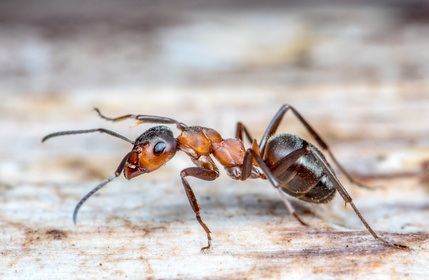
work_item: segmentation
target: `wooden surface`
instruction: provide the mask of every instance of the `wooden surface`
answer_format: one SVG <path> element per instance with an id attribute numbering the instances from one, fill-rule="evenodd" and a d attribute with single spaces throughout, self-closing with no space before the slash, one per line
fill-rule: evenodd
<path id="1" fill-rule="evenodd" d="M 425 7 L 401 4 L 380 6 L 305 6 L 272 4 L 264 7 L 223 4 L 209 8 L 185 0 L 178 6 L 128 4 L 117 8 L 113 2 L 105 7 L 52 5 L 49 1 L 35 7 L 2 2 L 0 33 L 0 148 L 0 279 L 125 278 L 199 278 L 368 279 L 428 279 L 429 247 L 429 124 L 428 120 L 429 98 L 429 29 Z M 274 114 L 284 102 L 294 105 L 326 140 L 339 160 L 350 172 L 369 185 L 382 187 L 366 190 L 349 184 L 343 175 L 338 174 L 368 222 L 387 239 L 410 246 L 410 251 L 388 248 L 373 239 L 339 197 L 330 205 L 318 207 L 297 204 L 300 215 L 311 226 L 303 227 L 289 216 L 275 190 L 263 180 L 232 181 L 223 172 L 218 180 L 211 182 L 189 179 L 204 211 L 202 217 L 212 231 L 213 247 L 207 254 L 198 250 L 207 243 L 205 234 L 196 221 L 180 182 L 179 172 L 193 163 L 181 153 L 159 171 L 127 181 L 122 176 L 109 184 L 82 206 L 76 227 L 72 221 L 72 212 L 77 202 L 98 183 L 112 175 L 123 156 L 130 150 L 129 144 L 108 136 L 96 134 L 56 138 L 42 144 L 40 140 L 46 134 L 60 130 L 106 127 L 134 139 L 150 125 L 131 127 L 132 122 L 109 123 L 97 117 L 93 107 L 112 117 L 128 113 L 156 114 L 175 118 L 186 123 L 216 128 L 225 138 L 234 136 L 236 121 L 243 121 L 258 139 Z M 288 116 L 281 126 L 281 131 L 294 133 L 313 141 L 294 117 Z"/>

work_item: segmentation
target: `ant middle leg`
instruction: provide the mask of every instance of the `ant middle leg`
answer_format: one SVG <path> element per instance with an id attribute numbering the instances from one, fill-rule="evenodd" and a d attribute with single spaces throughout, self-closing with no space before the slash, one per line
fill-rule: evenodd
<path id="1" fill-rule="evenodd" d="M 273 187 L 277 189 L 283 202 L 291 216 L 292 216 L 299 222 L 305 226 L 309 225 L 303 221 L 297 213 L 293 205 L 288 199 L 286 195 L 281 188 L 281 184 L 273 173 L 261 157 L 259 153 L 252 149 L 248 149 L 245 154 L 243 162 L 242 175 L 242 181 L 250 177 L 250 171 L 251 173 L 253 159 L 255 159 L 267 178 L 269 180 Z M 309 153 L 309 150 L 304 147 L 299 149 L 292 152 L 279 161 L 277 166 L 282 169 L 286 169 L 293 165 L 300 158 L 305 155 Z"/>
<path id="2" fill-rule="evenodd" d="M 261 154 L 263 155 L 265 150 L 268 139 L 277 131 L 279 125 L 287 111 L 291 110 L 292 112 L 301 123 L 320 146 L 324 150 L 329 154 L 333 161 L 350 182 L 360 187 L 368 189 L 372 189 L 372 188 L 354 179 L 336 158 L 326 143 L 322 138 L 308 122 L 302 116 L 295 108 L 288 104 L 284 104 L 272 119 L 260 141 L 260 146 Z"/>
<path id="3" fill-rule="evenodd" d="M 211 239 L 210 230 L 206 224 L 205 224 L 200 215 L 201 208 L 199 205 L 195 195 L 190 185 L 185 177 L 190 176 L 195 177 L 199 179 L 210 181 L 215 180 L 219 175 L 218 171 L 203 168 L 199 167 L 190 167 L 182 170 L 180 174 L 183 185 L 190 204 L 196 216 L 197 220 L 206 233 L 208 242 L 207 246 L 201 248 L 201 251 L 205 251 L 211 248 Z"/>
<path id="4" fill-rule="evenodd" d="M 245 125 L 241 122 L 237 122 L 235 138 L 240 140 L 243 141 L 243 133 L 244 133 L 247 139 L 250 143 L 252 143 L 254 139 L 249 132 Z"/>

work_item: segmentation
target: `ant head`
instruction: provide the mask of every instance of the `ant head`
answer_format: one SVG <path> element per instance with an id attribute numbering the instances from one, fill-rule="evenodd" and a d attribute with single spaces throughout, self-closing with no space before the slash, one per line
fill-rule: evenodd
<path id="1" fill-rule="evenodd" d="M 176 141 L 171 130 L 165 126 L 156 126 L 146 131 L 136 139 L 133 150 L 131 152 L 126 163 L 124 171 L 124 175 L 127 179 L 131 179 L 141 174 L 148 173 L 153 171 L 159 168 L 169 161 L 176 153 Z"/>

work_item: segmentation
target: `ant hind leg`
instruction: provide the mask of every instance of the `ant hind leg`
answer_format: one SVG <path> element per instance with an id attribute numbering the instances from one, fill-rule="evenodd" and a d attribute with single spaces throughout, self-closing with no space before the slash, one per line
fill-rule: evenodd
<path id="1" fill-rule="evenodd" d="M 333 154 L 330 149 L 326 143 L 322 138 L 304 118 L 295 108 L 285 103 L 279 110 L 273 118 L 267 128 L 260 142 L 260 146 L 261 154 L 265 154 L 264 153 L 268 139 L 273 135 L 274 135 L 278 128 L 287 111 L 290 110 L 316 141 L 320 146 L 324 150 L 329 154 L 333 161 L 347 178 L 350 182 L 360 187 L 368 189 L 374 189 L 360 182 L 353 178 L 339 162 Z"/>

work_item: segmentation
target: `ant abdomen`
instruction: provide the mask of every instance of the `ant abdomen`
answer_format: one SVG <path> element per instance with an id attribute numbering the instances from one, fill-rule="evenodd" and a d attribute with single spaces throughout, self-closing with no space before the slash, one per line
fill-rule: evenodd
<path id="1" fill-rule="evenodd" d="M 324 159 L 323 154 L 315 147 L 298 136 L 290 134 L 278 134 L 268 139 L 265 154 L 265 161 L 273 174 L 279 181 L 281 190 L 288 194 L 301 200 L 313 203 L 327 203 L 332 200 L 335 195 L 336 190 L 333 183 L 315 157 L 310 153 L 302 156 L 293 163 L 288 168 L 284 168 L 283 162 L 291 153 L 304 147 L 309 146 Z M 328 163 L 326 166 L 332 170 Z"/>

